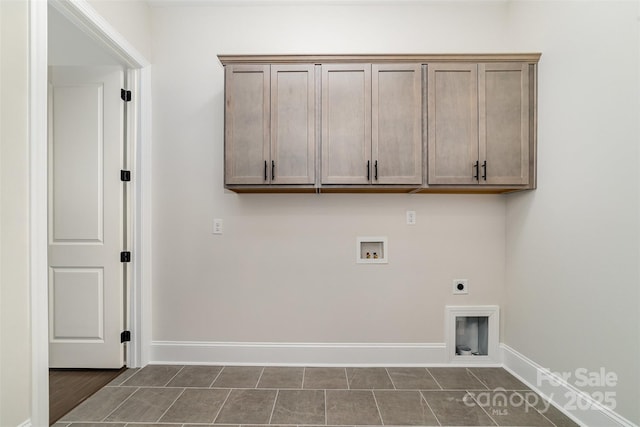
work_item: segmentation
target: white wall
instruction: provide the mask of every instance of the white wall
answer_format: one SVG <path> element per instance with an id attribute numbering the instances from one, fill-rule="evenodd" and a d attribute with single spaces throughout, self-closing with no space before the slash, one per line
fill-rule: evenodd
<path id="1" fill-rule="evenodd" d="M 151 33 L 150 10 L 147 2 L 142 0 L 87 0 L 90 5 L 117 31 L 148 60 L 152 60 L 151 41 Z"/>
<path id="2" fill-rule="evenodd" d="M 601 366 L 619 376 L 618 387 L 584 389 L 588 392 L 615 391 L 618 413 L 640 425 L 640 394 L 639 239 L 639 139 L 639 71 L 638 2 L 511 2 L 510 9 L 514 49 L 542 51 L 539 85 L 538 190 L 510 196 L 507 203 L 507 292 L 504 342 L 537 363 L 556 372 L 568 372 L 574 375 L 568 382 L 575 385 L 575 369 L 582 368 L 597 372 Z"/>
<path id="3" fill-rule="evenodd" d="M 17 426 L 30 418 L 30 385 L 31 381 L 29 311 L 29 261 L 28 257 L 29 225 L 29 197 L 28 123 L 28 3 L 23 1 L 0 1 L 0 204 L 0 426 Z"/>
<path id="4" fill-rule="evenodd" d="M 506 4 L 493 2 L 441 3 L 419 5 L 182 7 L 152 8 L 154 65 L 153 232 L 153 335 L 154 341 L 257 342 L 444 343 L 444 304 L 504 304 L 505 198 L 497 195 L 395 195 L 370 194 L 274 195 L 236 194 L 223 190 L 223 69 L 216 54 L 261 53 L 356 53 L 493 52 L 504 51 Z M 356 236 L 388 236 L 390 259 L 389 265 L 355 265 Z M 469 296 L 451 296 L 451 279 L 468 277 L 472 289 Z M 212 218 L 224 218 L 224 235 L 211 235 Z M 409 209 L 417 211 L 418 225 L 405 226 L 405 213 Z"/>

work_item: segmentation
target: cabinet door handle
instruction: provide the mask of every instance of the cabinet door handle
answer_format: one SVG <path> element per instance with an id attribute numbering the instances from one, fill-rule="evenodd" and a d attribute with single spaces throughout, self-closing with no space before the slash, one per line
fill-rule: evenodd
<path id="1" fill-rule="evenodd" d="M 375 169 L 374 176 L 375 179 L 377 182 L 378 178 L 378 162 L 376 159 L 374 166 L 374 171 Z"/>
<path id="2" fill-rule="evenodd" d="M 478 181 L 479 181 L 479 161 L 476 161 L 473 166 L 475 172 L 473 176 L 474 179 Z"/>
<path id="3" fill-rule="evenodd" d="M 265 159 L 264 164 L 264 181 L 267 181 L 268 177 L 267 176 L 267 162 Z"/>
<path id="4" fill-rule="evenodd" d="M 483 169 L 483 173 L 482 177 L 485 182 L 487 179 L 487 160 L 483 161 L 483 166 L 482 164 Z"/>
<path id="5" fill-rule="evenodd" d="M 274 180 L 275 178 L 275 161 L 272 160 L 271 171 L 271 179 Z"/>
<path id="6" fill-rule="evenodd" d="M 367 161 L 367 181 L 371 180 L 370 179 L 370 161 Z"/>

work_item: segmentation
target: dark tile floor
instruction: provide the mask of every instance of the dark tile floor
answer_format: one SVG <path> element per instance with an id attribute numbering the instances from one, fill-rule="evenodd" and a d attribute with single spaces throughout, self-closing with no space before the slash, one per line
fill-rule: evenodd
<path id="1" fill-rule="evenodd" d="M 56 423 L 55 427 L 83 427 L 102 426 L 121 427 L 214 425 L 243 426 L 279 425 L 284 426 L 357 426 L 361 425 L 428 426 L 575 426 L 577 425 L 502 368 L 364 368 L 173 366 L 150 365 L 140 370 L 128 370 Z"/>

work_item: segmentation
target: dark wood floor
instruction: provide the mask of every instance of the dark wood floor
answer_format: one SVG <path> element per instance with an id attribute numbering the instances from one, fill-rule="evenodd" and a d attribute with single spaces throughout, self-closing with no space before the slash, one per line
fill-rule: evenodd
<path id="1" fill-rule="evenodd" d="M 50 369 L 49 376 L 50 425 L 53 424 L 78 405 L 103 387 L 125 370 L 126 368 L 107 370 L 85 369 Z"/>

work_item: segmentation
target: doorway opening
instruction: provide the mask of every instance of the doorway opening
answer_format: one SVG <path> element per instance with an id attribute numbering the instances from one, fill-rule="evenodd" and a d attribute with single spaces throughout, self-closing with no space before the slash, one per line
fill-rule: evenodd
<path id="1" fill-rule="evenodd" d="M 31 117 L 32 213 L 32 313 L 33 343 L 32 366 L 32 425 L 43 425 L 49 421 L 49 366 L 113 368 L 112 374 L 124 366 L 138 367 L 147 364 L 148 356 L 141 351 L 146 331 L 142 327 L 149 315 L 140 309 L 148 298 L 142 288 L 144 273 L 135 253 L 149 255 L 145 231 L 137 228 L 148 200 L 141 201 L 144 177 L 135 180 L 148 151 L 140 155 L 143 140 L 148 140 L 149 112 L 149 99 L 142 101 L 141 83 L 149 87 L 149 63 L 86 3 L 67 0 L 50 0 L 46 3 L 30 2 L 30 46 L 32 65 L 30 69 Z M 57 344 L 79 344 L 87 346 L 113 339 L 105 313 L 111 313 L 117 330 L 116 360 L 107 363 L 91 357 L 86 349 L 68 353 L 61 360 Z M 107 101 L 113 103 L 111 84 L 83 78 L 96 72 L 114 71 L 118 82 L 117 97 L 121 102 L 122 89 L 133 91 L 133 101 L 116 108 L 118 128 L 107 125 Z M 113 270 L 95 260 L 86 260 L 92 249 L 106 245 L 107 240 L 114 240 L 116 262 L 105 256 Z M 121 142 L 117 146 L 116 185 L 110 191 L 105 185 L 115 163 L 107 165 L 109 132 Z M 107 225 L 109 219 L 103 208 L 108 205 L 109 192 L 116 194 L 115 239 Z M 68 266 L 59 259 L 68 255 L 79 257 Z M 116 282 L 115 298 L 104 292 Z M 121 252 L 128 252 L 130 262 L 124 262 Z M 121 344 L 121 338 L 131 336 L 132 342 Z M 72 217 L 69 212 L 92 214 Z M 76 134 L 69 129 L 75 127 L 82 129 Z M 82 76 L 75 82 L 68 78 Z M 70 361 L 60 362 L 66 356 Z"/>

